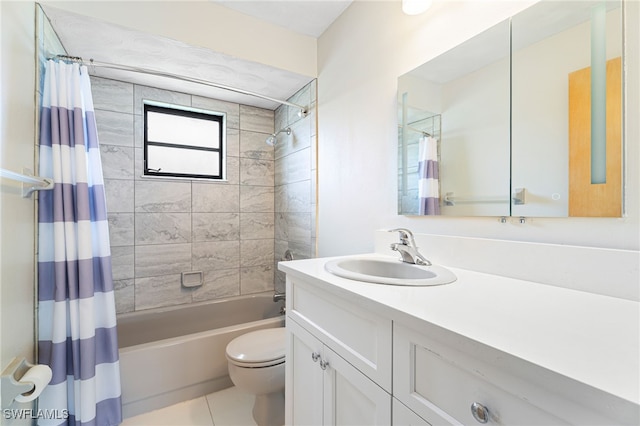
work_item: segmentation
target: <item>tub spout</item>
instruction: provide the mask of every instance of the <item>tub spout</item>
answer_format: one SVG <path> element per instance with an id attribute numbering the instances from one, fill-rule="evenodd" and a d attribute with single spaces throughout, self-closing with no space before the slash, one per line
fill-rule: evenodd
<path id="1" fill-rule="evenodd" d="M 286 294 L 284 293 L 279 293 L 275 292 L 273 297 L 273 301 L 276 302 L 283 300 L 286 300 Z"/>

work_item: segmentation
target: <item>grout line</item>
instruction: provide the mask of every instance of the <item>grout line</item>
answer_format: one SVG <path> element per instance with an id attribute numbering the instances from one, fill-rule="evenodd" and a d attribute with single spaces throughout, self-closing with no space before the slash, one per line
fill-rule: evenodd
<path id="1" fill-rule="evenodd" d="M 204 397 L 209 411 L 212 423 L 213 426 L 215 426 L 215 422 L 211 405 L 209 401 L 209 399 L 206 394 Z"/>

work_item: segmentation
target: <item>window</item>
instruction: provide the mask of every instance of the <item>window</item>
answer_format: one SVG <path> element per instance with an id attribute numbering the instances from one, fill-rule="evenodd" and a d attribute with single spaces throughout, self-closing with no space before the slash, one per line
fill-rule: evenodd
<path id="1" fill-rule="evenodd" d="M 224 113 L 218 113 L 173 106 L 144 103 L 144 176 L 158 176 L 188 178 L 215 179 L 219 180 L 225 178 L 225 150 L 226 118 Z"/>

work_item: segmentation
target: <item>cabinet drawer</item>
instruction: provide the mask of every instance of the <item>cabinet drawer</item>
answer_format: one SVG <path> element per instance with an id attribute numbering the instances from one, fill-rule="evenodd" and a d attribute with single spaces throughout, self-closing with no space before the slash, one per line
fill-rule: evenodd
<path id="1" fill-rule="evenodd" d="M 392 323 L 390 319 L 382 317 L 368 310 L 308 283 L 288 276 L 287 281 L 287 315 L 332 348 L 342 357 L 388 392 L 391 392 Z"/>
<path id="2" fill-rule="evenodd" d="M 465 353 L 455 350 L 410 329 L 397 325 L 394 328 L 394 396 L 433 425 L 470 425 L 482 423 L 472 416 L 471 406 L 475 402 L 488 409 L 487 423 L 495 425 L 556 425 L 570 423 L 531 403 L 531 399 L 540 400 L 539 396 L 542 390 L 515 377 L 510 377 L 503 373 L 495 374 L 491 366 L 482 362 L 477 352 Z M 566 402 L 556 400 L 556 404 Z"/>

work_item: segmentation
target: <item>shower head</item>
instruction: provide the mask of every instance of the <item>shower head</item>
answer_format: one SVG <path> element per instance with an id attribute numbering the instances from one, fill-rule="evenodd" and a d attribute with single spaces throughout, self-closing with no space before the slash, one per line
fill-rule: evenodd
<path id="1" fill-rule="evenodd" d="M 287 135 L 291 135 L 291 129 L 289 126 L 288 128 L 282 129 L 277 132 L 272 134 L 266 139 L 266 143 L 271 146 L 275 146 L 277 142 L 277 135 L 285 131 Z"/>

